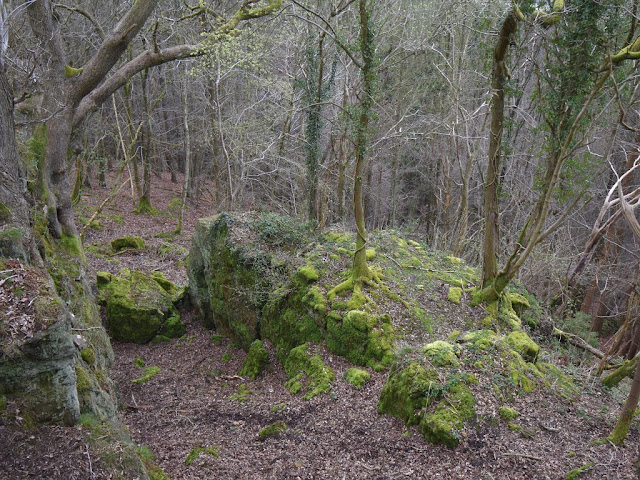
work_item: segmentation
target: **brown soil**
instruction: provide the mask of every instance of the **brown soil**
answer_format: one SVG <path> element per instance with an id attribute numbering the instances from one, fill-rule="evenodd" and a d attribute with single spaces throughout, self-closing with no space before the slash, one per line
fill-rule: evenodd
<path id="1" fill-rule="evenodd" d="M 573 468 L 593 464 L 579 479 L 632 479 L 640 435 L 636 421 L 623 448 L 594 442 L 610 434 L 625 394 L 619 391 L 616 398 L 602 392 L 597 381 L 589 377 L 586 367 L 572 367 L 584 391 L 578 400 L 570 403 L 561 399 L 550 390 L 539 389 L 530 395 L 517 396 L 511 405 L 521 414 L 515 421 L 522 429 L 515 432 L 497 418 L 496 404 L 488 399 L 491 379 L 483 378 L 475 390 L 478 417 L 474 425 L 468 427 L 457 449 L 428 444 L 415 428 L 406 428 L 398 418 L 377 414 L 377 401 L 387 373 L 372 373 L 372 380 L 359 390 L 342 380 L 342 373 L 350 366 L 342 358 L 323 352 L 324 361 L 336 370 L 337 378 L 330 392 L 308 401 L 290 394 L 284 386 L 286 376 L 277 361 L 255 381 L 237 376 L 245 355 L 226 340 L 219 341 L 188 312 L 184 315 L 188 328 L 185 338 L 158 345 L 113 344 L 116 357 L 112 375 L 118 386 L 122 405 L 122 418 L 135 442 L 149 447 L 155 455 L 155 462 L 173 479 L 378 479 L 413 478 L 472 479 L 561 479 Z M 45 427 L 29 432 L 6 419 L 0 427 L 0 478 L 12 479 L 31 478 L 69 479 L 74 478 L 110 478 L 89 446 L 82 428 Z M 117 273 L 122 266 L 148 271 L 159 270 L 178 283 L 185 284 L 184 250 L 161 248 L 167 244 L 188 249 L 196 218 L 212 213 L 208 201 L 189 206 L 182 235 L 168 241 L 154 235 L 175 229 L 175 219 L 168 215 L 134 216 L 130 199 L 124 194 L 101 217 L 103 231 L 90 231 L 85 243 L 103 245 L 119 235 L 140 234 L 150 247 L 145 251 L 114 256 L 88 254 L 92 273 L 103 269 Z M 169 183 L 168 178 L 155 179 L 152 202 L 161 211 L 178 194 L 180 186 Z M 136 358 L 161 369 L 159 374 L 145 383 L 132 383 L 144 370 L 134 364 Z M 98 205 L 107 192 L 96 188 L 84 201 L 80 215 L 91 216 L 89 205 Z M 260 430 L 277 421 L 285 422 L 287 429 L 278 435 L 259 440 Z M 196 448 L 216 447 L 195 456 Z M 116 215 L 122 216 L 126 223 L 120 224 Z"/>

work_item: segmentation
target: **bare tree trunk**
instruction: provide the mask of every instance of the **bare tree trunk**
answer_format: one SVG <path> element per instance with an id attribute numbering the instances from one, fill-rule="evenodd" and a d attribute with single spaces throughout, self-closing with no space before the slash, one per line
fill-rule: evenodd
<path id="1" fill-rule="evenodd" d="M 151 200 L 151 134 L 151 118 L 152 108 L 149 101 L 148 94 L 148 82 L 149 70 L 145 69 L 141 74 L 142 86 L 143 114 L 142 133 L 142 155 L 143 171 L 142 188 L 141 193 L 136 211 L 140 213 L 147 213 L 152 211 Z"/>
<path id="2" fill-rule="evenodd" d="M 183 105 L 184 149 L 185 158 L 184 179 L 181 206 L 178 217 L 178 223 L 174 233 L 180 234 L 182 229 L 183 219 L 190 179 L 191 150 L 190 133 L 188 117 L 188 91 L 186 82 L 185 81 L 183 93 Z"/>
<path id="3" fill-rule="evenodd" d="M 484 187 L 484 216 L 485 220 L 483 250 L 483 264 L 482 283 L 483 287 L 488 287 L 498 276 L 499 229 L 499 174 L 501 166 L 501 146 L 504 127 L 504 84 L 508 77 L 506 62 L 509 46 L 517 30 L 518 22 L 521 14 L 513 8 L 503 22 L 493 56 L 491 113 L 489 157 Z"/>

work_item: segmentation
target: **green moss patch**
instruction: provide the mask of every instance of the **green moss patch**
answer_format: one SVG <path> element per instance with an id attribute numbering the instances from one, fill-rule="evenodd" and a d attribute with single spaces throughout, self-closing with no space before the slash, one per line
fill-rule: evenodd
<path id="1" fill-rule="evenodd" d="M 147 382 L 159 374 L 160 370 L 161 369 L 157 366 L 152 366 L 145 368 L 145 369 L 142 376 L 136 379 L 132 380 L 132 383 L 138 384 Z"/>
<path id="2" fill-rule="evenodd" d="M 128 249 L 140 250 L 145 248 L 145 242 L 141 237 L 137 236 L 124 236 L 112 240 L 111 245 L 113 252 L 119 252 Z"/>
<path id="3" fill-rule="evenodd" d="M 264 370 L 269 363 L 269 355 L 261 340 L 255 340 L 251 345 L 243 364 L 242 368 L 239 373 L 240 376 L 247 376 L 253 379 L 256 379 L 260 373 Z"/>
<path id="4" fill-rule="evenodd" d="M 205 447 L 197 447 L 191 450 L 185 459 L 185 465 L 189 466 L 201 456 L 201 455 L 206 454 L 214 458 L 219 458 L 219 448 L 215 446 L 207 446 Z"/>
<path id="5" fill-rule="evenodd" d="M 468 332 L 458 339 L 463 343 L 468 345 L 466 346 L 476 351 L 484 351 L 494 346 L 500 337 L 493 331 L 484 329 L 486 330 L 480 330 Z"/>
<path id="6" fill-rule="evenodd" d="M 344 371 L 343 377 L 347 382 L 358 388 L 362 388 L 365 383 L 371 379 L 371 375 L 368 371 L 356 368 L 350 368 Z"/>
<path id="7" fill-rule="evenodd" d="M 523 330 L 517 330 L 510 333 L 506 338 L 506 343 L 523 357 L 527 362 L 535 363 L 536 360 L 540 352 L 540 348 Z"/>
<path id="8" fill-rule="evenodd" d="M 464 385 L 460 384 L 450 388 L 445 395 L 444 399 L 438 403 L 434 410 L 426 413 L 422 418 L 419 425 L 419 430 L 429 442 L 436 444 L 443 444 L 451 448 L 456 447 L 459 443 L 461 439 L 461 432 L 465 421 L 469 420 L 475 416 L 475 400 L 470 390 Z"/>
<path id="9" fill-rule="evenodd" d="M 475 400 L 469 388 L 457 377 L 451 377 L 443 383 L 442 378 L 437 369 L 429 367 L 417 360 L 407 364 L 393 368 L 380 396 L 378 407 L 379 413 L 388 413 L 404 420 L 407 426 L 417 424 L 420 431 L 429 442 L 453 447 L 457 446 L 461 438 L 464 423 L 475 416 Z"/>
<path id="10" fill-rule="evenodd" d="M 448 296 L 447 297 L 449 301 L 457 305 L 459 305 L 461 302 L 463 292 L 462 288 L 458 287 L 450 287 L 448 292 Z"/>
<path id="11" fill-rule="evenodd" d="M 435 341 L 424 346 L 423 351 L 424 356 L 434 365 L 439 367 L 446 366 L 451 366 L 456 367 L 460 365 L 459 358 L 460 352 L 460 348 L 444 341 Z"/>
<path id="12" fill-rule="evenodd" d="M 95 364 L 96 360 L 95 351 L 91 348 L 86 348 L 81 351 L 81 357 L 88 365 L 92 366 Z"/>
<path id="13" fill-rule="evenodd" d="M 373 315 L 364 311 L 352 310 L 340 319 L 330 316 L 327 320 L 326 343 L 328 348 L 335 354 L 343 356 L 356 365 L 368 366 L 377 370 L 381 370 L 390 365 L 394 358 L 393 346 L 395 336 L 390 317 L 386 315 Z"/>
<path id="14" fill-rule="evenodd" d="M 508 407 L 504 406 L 500 406 L 498 410 L 499 417 L 505 422 L 509 422 L 514 419 L 518 417 L 518 413 L 515 409 Z"/>
<path id="15" fill-rule="evenodd" d="M 277 436 L 281 433 L 287 430 L 287 425 L 282 421 L 277 421 L 271 424 L 264 428 L 259 432 L 258 436 L 260 440 L 264 440 L 267 438 Z"/>
<path id="16" fill-rule="evenodd" d="M 325 315 L 327 311 L 327 300 L 321 290 L 315 285 L 309 286 L 309 276 L 302 274 L 299 270 L 289 283 L 273 291 L 263 311 L 263 316 L 261 324 L 261 332 L 262 338 L 271 340 L 275 347 L 277 356 L 281 361 L 285 360 L 291 349 L 308 342 L 322 342 L 323 335 L 322 330 L 325 325 Z"/>
<path id="17" fill-rule="evenodd" d="M 323 363 L 322 358 L 318 355 L 310 355 L 308 352 L 308 344 L 303 344 L 291 350 L 284 364 L 285 371 L 289 379 L 286 385 L 292 394 L 296 394 L 304 390 L 304 399 L 308 400 L 330 389 L 332 383 L 335 379 L 335 372 Z"/>

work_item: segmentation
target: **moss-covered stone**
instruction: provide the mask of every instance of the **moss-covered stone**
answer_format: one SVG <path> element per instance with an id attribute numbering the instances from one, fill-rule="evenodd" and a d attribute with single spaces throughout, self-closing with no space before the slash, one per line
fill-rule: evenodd
<path id="1" fill-rule="evenodd" d="M 97 274 L 97 284 L 100 302 L 106 307 L 106 324 L 112 337 L 119 341 L 137 343 L 147 343 L 158 335 L 175 338 L 182 336 L 185 332 L 185 327 L 174 304 L 175 297 L 172 293 L 172 289 L 167 290 L 160 285 L 158 279 L 137 271 L 122 271 L 122 278 L 102 271 Z"/>
<path id="2" fill-rule="evenodd" d="M 498 410 L 499 417 L 505 422 L 509 422 L 514 419 L 518 417 L 518 412 L 514 409 L 510 407 L 504 406 L 500 406 Z"/>
<path id="3" fill-rule="evenodd" d="M 335 372 L 323 363 L 322 358 L 318 355 L 308 355 L 308 344 L 303 344 L 291 350 L 284 364 L 285 371 L 289 380 L 286 385 L 292 394 L 296 394 L 305 388 L 304 400 L 308 400 L 330 389 L 332 383 L 335 379 Z"/>
<path id="4" fill-rule="evenodd" d="M 282 421 L 277 421 L 271 424 L 264 428 L 260 431 L 258 436 L 260 440 L 265 440 L 266 438 L 276 436 L 283 432 L 287 430 L 287 425 Z"/>
<path id="5" fill-rule="evenodd" d="M 127 249 L 133 249 L 137 250 L 144 249 L 146 245 L 145 244 L 144 239 L 138 236 L 124 236 L 112 240 L 111 245 L 113 251 L 118 252 Z"/>
<path id="6" fill-rule="evenodd" d="M 418 423 L 428 402 L 428 394 L 439 386 L 439 379 L 437 370 L 433 368 L 428 368 L 415 360 L 404 367 L 392 371 L 382 390 L 378 404 L 378 412 L 390 414 L 403 420 L 407 426 L 414 425 Z"/>
<path id="7" fill-rule="evenodd" d="M 471 331 L 460 337 L 459 341 L 467 345 L 472 349 L 478 351 L 484 351 L 494 346 L 499 339 L 497 335 L 494 331 L 485 329 L 483 330 Z"/>
<path id="8" fill-rule="evenodd" d="M 269 363 L 269 355 L 261 340 L 255 340 L 251 345 L 243 364 L 242 368 L 239 373 L 240 376 L 247 376 L 256 379 Z"/>
<path id="9" fill-rule="evenodd" d="M 285 360 L 291 349 L 308 342 L 320 342 L 323 338 L 323 330 L 326 324 L 325 315 L 327 311 L 327 300 L 321 290 L 315 285 L 309 286 L 307 277 L 298 272 L 287 285 L 274 291 L 264 309 L 261 326 L 261 334 L 262 338 L 271 340 L 275 347 L 277 356 L 281 361 Z"/>
<path id="10" fill-rule="evenodd" d="M 297 272 L 301 277 L 308 282 L 314 282 L 319 279 L 319 275 L 315 267 L 311 265 L 307 265 L 299 268 Z"/>
<path id="11" fill-rule="evenodd" d="M 343 356 L 355 364 L 369 367 L 379 370 L 390 365 L 394 358 L 393 345 L 395 336 L 390 317 L 384 315 L 380 316 L 370 314 L 363 311 L 351 310 L 338 321 L 333 316 L 327 319 L 326 343 L 329 349 L 335 354 Z"/>
<path id="12" fill-rule="evenodd" d="M 459 347 L 443 341 L 436 341 L 423 346 L 423 355 L 434 365 L 439 367 L 446 366 L 451 366 L 456 367 L 460 365 L 459 359 L 460 351 Z"/>
<path id="13" fill-rule="evenodd" d="M 449 301 L 457 305 L 459 305 L 461 302 L 463 292 L 462 288 L 458 287 L 450 287 L 448 292 L 448 296 L 447 297 Z"/>
<path id="14" fill-rule="evenodd" d="M 540 347 L 522 330 L 517 330 L 510 333 L 505 340 L 510 347 L 517 352 L 527 361 L 533 363 L 536 361 L 540 351 Z"/>
<path id="15" fill-rule="evenodd" d="M 465 421 L 475 417 L 475 400 L 470 390 L 465 385 L 459 384 L 449 389 L 444 400 L 437 404 L 434 410 L 423 415 L 419 425 L 419 430 L 429 442 L 436 444 L 443 444 L 451 448 L 456 447 L 459 443 L 461 439 L 461 433 Z"/>
<path id="16" fill-rule="evenodd" d="M 360 369 L 356 368 L 350 368 L 344 371 L 343 377 L 347 382 L 353 385 L 358 388 L 362 388 L 365 383 L 370 380 L 371 374 L 365 370 Z"/>
<path id="17" fill-rule="evenodd" d="M 523 314 L 525 310 L 530 309 L 531 305 L 529 301 L 525 296 L 515 292 L 510 292 L 506 294 L 506 295 L 511 305 L 515 312 L 519 317 Z"/>
<path id="18" fill-rule="evenodd" d="M 280 244 L 280 249 L 275 251 L 272 243 L 264 244 L 264 234 L 275 231 L 270 227 L 275 225 L 279 228 L 288 223 L 268 221 L 266 226 L 254 215 L 234 215 L 223 213 L 216 216 L 202 219 L 198 222 L 188 260 L 189 290 L 191 300 L 205 326 L 216 329 L 233 340 L 246 351 L 256 338 L 271 338 L 260 333 L 264 307 L 278 283 L 287 278 L 300 262 L 287 253 L 288 242 Z M 266 238 L 275 240 L 274 236 L 269 234 Z M 280 296 L 286 296 L 286 292 L 282 290 Z"/>

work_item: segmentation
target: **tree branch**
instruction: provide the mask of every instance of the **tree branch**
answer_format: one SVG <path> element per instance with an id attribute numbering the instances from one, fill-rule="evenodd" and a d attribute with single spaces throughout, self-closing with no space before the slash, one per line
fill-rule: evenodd
<path id="1" fill-rule="evenodd" d="M 146 50 L 130 61 L 118 69 L 112 76 L 82 99 L 76 111 L 74 118 L 74 125 L 81 123 L 87 115 L 97 110 L 99 106 L 136 74 L 146 69 L 176 60 L 202 54 L 201 46 L 197 45 L 180 45 L 157 51 Z"/>

